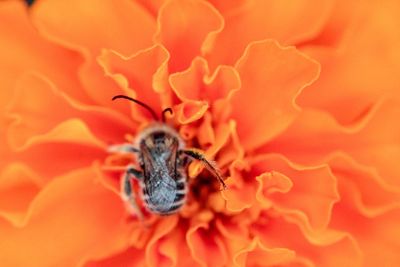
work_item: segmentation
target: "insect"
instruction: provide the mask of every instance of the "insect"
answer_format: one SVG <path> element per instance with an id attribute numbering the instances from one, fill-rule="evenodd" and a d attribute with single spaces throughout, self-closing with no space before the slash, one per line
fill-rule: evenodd
<path id="1" fill-rule="evenodd" d="M 110 146 L 109 152 L 131 153 L 135 153 L 140 169 L 135 168 L 132 164 L 128 166 L 121 182 L 121 195 L 123 200 L 127 201 L 139 218 L 143 219 L 143 215 L 136 200 L 136 194 L 133 190 L 131 180 L 136 179 L 139 183 L 142 200 L 148 210 L 154 213 L 162 215 L 168 215 L 177 212 L 185 203 L 188 191 L 187 172 L 187 166 L 193 160 L 197 160 L 203 163 L 207 170 L 211 172 L 219 181 L 225 190 L 226 186 L 216 165 L 213 161 L 208 160 L 202 153 L 194 149 L 187 149 L 184 142 L 175 129 L 170 126 L 166 123 L 165 114 L 168 112 L 172 114 L 172 109 L 168 108 L 164 109 L 161 114 L 161 121 L 152 108 L 140 101 L 124 95 L 116 95 L 111 100 L 121 99 L 125 99 L 133 102 L 148 110 L 151 114 L 155 121 L 137 135 L 136 142 Z"/>

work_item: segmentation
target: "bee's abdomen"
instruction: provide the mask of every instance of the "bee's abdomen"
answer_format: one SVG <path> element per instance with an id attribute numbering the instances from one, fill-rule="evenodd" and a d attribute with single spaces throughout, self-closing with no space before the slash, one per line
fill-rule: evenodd
<path id="1" fill-rule="evenodd" d="M 165 215 L 172 214 L 176 212 L 185 204 L 187 191 L 187 187 L 185 179 L 182 178 L 176 181 L 176 187 L 172 190 L 165 189 L 159 190 L 158 195 L 150 196 L 147 191 L 145 187 L 143 187 L 143 199 L 146 206 L 150 211 L 161 215 Z M 164 195 L 166 197 L 161 197 L 160 195 Z"/>
<path id="2" fill-rule="evenodd" d="M 186 192 L 177 192 L 175 196 L 175 198 L 173 203 L 165 212 L 161 213 L 165 215 L 171 214 L 176 212 L 182 207 L 185 202 L 186 198 Z"/>

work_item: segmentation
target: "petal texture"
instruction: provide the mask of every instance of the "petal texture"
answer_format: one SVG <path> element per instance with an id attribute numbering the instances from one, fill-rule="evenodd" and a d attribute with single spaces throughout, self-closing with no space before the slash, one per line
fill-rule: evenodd
<path id="1" fill-rule="evenodd" d="M 40 266 L 67 266 L 76 265 L 82 260 L 88 257 L 101 255 L 113 247 L 121 246 L 125 233 L 123 221 L 124 212 L 118 198 L 111 194 L 96 182 L 96 174 L 88 168 L 70 173 L 56 179 L 38 194 L 31 206 L 27 220 L 19 229 L 14 228 L 4 221 L 0 222 L 0 230 L 2 237 L 0 244 L 1 249 L 0 256 L 1 261 L 8 266 L 25 266 L 29 265 Z M 16 255 L 17 251 L 24 251 L 24 257 Z M 41 256 L 43 251 L 49 254 L 45 257 Z M 43 241 L 38 243 L 37 239 Z M 104 213 L 105 208 L 108 212 Z M 105 230 L 108 234 L 104 234 Z"/>
<path id="2" fill-rule="evenodd" d="M 283 131 L 299 113 L 299 109 L 294 102 L 295 98 L 303 88 L 313 82 L 318 76 L 319 72 L 319 68 L 318 64 L 300 53 L 295 48 L 284 48 L 280 46 L 273 40 L 254 43 L 249 45 L 245 53 L 235 66 L 238 71 L 242 82 L 242 88 L 232 96 L 232 117 L 237 121 L 238 127 L 238 133 L 245 148 L 252 149 L 266 142 Z"/>

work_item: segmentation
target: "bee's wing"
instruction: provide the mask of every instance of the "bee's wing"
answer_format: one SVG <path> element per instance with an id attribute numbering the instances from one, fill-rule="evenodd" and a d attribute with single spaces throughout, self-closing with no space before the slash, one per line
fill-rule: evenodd
<path id="1" fill-rule="evenodd" d="M 140 146 L 140 150 L 142 154 L 143 160 L 143 170 L 145 178 L 154 173 L 155 171 L 154 160 L 149 149 L 146 145 L 142 144 Z"/>
<path id="2" fill-rule="evenodd" d="M 177 151 L 178 147 L 178 142 L 176 145 L 172 143 L 170 147 L 171 153 L 168 159 L 166 159 L 166 164 L 161 164 L 158 162 L 156 162 L 148 147 L 144 145 L 141 145 L 141 150 L 143 158 L 144 168 L 144 182 L 146 185 L 146 190 L 150 197 L 159 198 L 164 199 L 164 202 L 172 203 L 175 196 L 175 182 L 172 182 L 171 177 L 175 179 L 176 171 L 175 164 Z M 158 183 L 164 184 L 161 187 L 165 189 L 155 195 L 154 191 L 156 188 Z"/>
<path id="3" fill-rule="evenodd" d="M 178 148 L 179 144 L 177 139 L 173 139 L 172 144 L 171 142 L 170 149 L 171 153 L 169 158 L 167 161 L 167 163 L 169 174 L 172 177 L 176 180 L 177 178 L 177 156 Z"/>

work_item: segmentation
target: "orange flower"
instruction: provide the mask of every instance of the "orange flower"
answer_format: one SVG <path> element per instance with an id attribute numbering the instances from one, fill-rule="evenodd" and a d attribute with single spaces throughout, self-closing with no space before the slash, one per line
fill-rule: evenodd
<path id="1" fill-rule="evenodd" d="M 400 43 L 400 3 L 394 0 L 359 2 L 327 1 L 233 1 L 171 0 L 71 1 L 37 0 L 29 10 L 21 0 L 0 1 L 0 72 L 1 76 L 0 105 L 1 118 L 0 147 L 0 264 L 7 267 L 26 266 L 305 266 L 399 266 L 400 231 L 398 227 L 400 216 L 400 129 L 399 125 Z M 129 213 L 119 195 L 119 180 L 126 165 L 135 161 L 131 156 L 107 153 L 107 146 L 132 140 L 152 120 L 144 109 L 127 102 L 111 102 L 111 97 L 120 94 L 129 95 L 146 103 L 158 112 L 169 106 L 175 111 L 169 120 L 189 146 L 203 150 L 207 157 L 215 160 L 226 178 L 227 190 L 219 191 L 219 182 L 196 163 L 189 166 L 190 192 L 188 202 L 176 215 L 162 216 L 146 213 L 146 226 Z"/>

